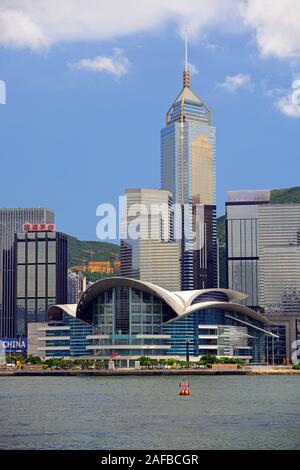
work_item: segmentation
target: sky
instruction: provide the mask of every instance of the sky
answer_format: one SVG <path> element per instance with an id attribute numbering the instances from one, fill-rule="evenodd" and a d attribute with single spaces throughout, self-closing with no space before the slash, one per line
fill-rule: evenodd
<path id="1" fill-rule="evenodd" d="M 117 204 L 126 187 L 160 188 L 160 129 L 165 125 L 165 113 L 182 87 L 182 73 L 184 65 L 184 30 L 189 30 L 189 64 L 192 88 L 212 110 L 213 122 L 217 129 L 217 193 L 218 215 L 223 214 L 227 191 L 235 189 L 267 189 L 300 186 L 299 133 L 300 123 L 300 0 L 159 0 L 0 0 L 0 150 L 1 162 L 0 207 L 48 207 L 55 210 L 57 229 L 82 239 L 96 240 L 96 207 L 102 203 Z"/>

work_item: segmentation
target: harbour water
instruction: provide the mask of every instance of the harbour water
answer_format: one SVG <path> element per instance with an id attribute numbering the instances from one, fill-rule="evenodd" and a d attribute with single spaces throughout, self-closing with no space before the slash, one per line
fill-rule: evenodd
<path id="1" fill-rule="evenodd" d="M 191 450 L 212 449 L 300 449 L 300 376 L 295 376 L 219 376 L 211 377 L 195 376 L 189 377 L 193 395 L 184 397 L 178 395 L 178 385 L 180 377 L 0 377 L 0 449 L 137 449 L 158 450 L 187 449 Z"/>

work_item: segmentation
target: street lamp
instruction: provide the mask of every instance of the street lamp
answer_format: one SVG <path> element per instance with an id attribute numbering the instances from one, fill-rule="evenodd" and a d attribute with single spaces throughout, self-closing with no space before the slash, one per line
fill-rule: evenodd
<path id="1" fill-rule="evenodd" d="M 186 341 L 186 361 L 188 364 L 189 360 L 189 346 L 190 342 L 188 338 Z"/>

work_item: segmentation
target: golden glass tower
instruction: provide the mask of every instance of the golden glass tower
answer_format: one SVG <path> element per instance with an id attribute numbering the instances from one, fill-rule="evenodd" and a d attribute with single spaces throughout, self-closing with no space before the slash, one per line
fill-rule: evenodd
<path id="1" fill-rule="evenodd" d="M 210 110 L 191 88 L 187 59 L 187 38 L 185 44 L 186 52 L 185 69 L 183 75 L 183 87 L 166 114 L 166 125 L 161 132 L 161 187 L 168 190 L 172 193 L 174 203 L 181 205 L 185 214 L 182 225 L 182 289 L 190 289 L 212 287 L 217 287 L 216 218 L 216 178 L 215 169 L 216 147 L 216 129 L 212 126 Z M 193 231 L 198 241 L 197 246 L 192 248 L 190 241 L 193 237 Z"/>

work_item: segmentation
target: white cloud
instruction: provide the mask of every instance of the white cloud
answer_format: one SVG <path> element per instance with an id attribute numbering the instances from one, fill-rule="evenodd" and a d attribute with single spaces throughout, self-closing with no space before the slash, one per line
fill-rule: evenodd
<path id="1" fill-rule="evenodd" d="M 188 28 L 190 40 L 205 38 L 209 30 L 222 27 L 225 33 L 244 32 L 246 28 L 254 33 L 254 38 L 262 56 L 272 56 L 289 59 L 300 58 L 300 0 L 153 0 L 75 0 L 0 0 L 0 45 L 19 48 L 24 47 L 36 50 L 45 48 L 62 41 L 88 41 L 112 39 L 141 32 L 149 32 L 172 23 L 183 36 L 184 29 Z M 212 43 L 207 47 L 216 47 Z"/>
<path id="2" fill-rule="evenodd" d="M 283 114 L 289 117 L 296 118 L 300 118 L 300 77 L 293 82 L 291 91 L 286 91 L 285 95 L 275 101 L 275 105 L 279 110 Z"/>
<path id="3" fill-rule="evenodd" d="M 227 76 L 224 81 L 225 82 L 219 83 L 215 86 L 222 88 L 231 93 L 236 93 L 238 89 L 245 89 L 251 91 L 253 91 L 254 87 L 253 83 L 252 83 L 250 75 L 246 75 L 241 73 L 238 74 L 233 76 Z"/>
<path id="4" fill-rule="evenodd" d="M 46 35 L 35 22 L 32 17 L 18 10 L 9 9 L 3 10 L 0 5 L 0 44 L 7 46 L 11 46 L 23 48 L 27 47 L 36 50 L 48 46 L 49 40 Z"/>
<path id="5" fill-rule="evenodd" d="M 258 48 L 263 56 L 274 56 L 282 59 L 289 58 L 300 58 L 300 0 L 245 0 L 241 5 L 240 11 L 246 25 L 255 31 L 255 37 Z"/>
<path id="6" fill-rule="evenodd" d="M 181 35 L 187 27 L 191 39 L 201 35 L 206 28 L 224 23 L 233 19 L 236 11 L 236 0 L 163 0 L 109 0 L 52 0 L 0 0 L 0 44 L 13 47 L 26 47 L 34 49 L 48 47 L 58 42 L 65 41 L 105 40 L 136 33 L 154 30 L 162 27 L 169 23 L 174 23 Z"/>
<path id="7" fill-rule="evenodd" d="M 122 49 L 114 48 L 114 56 L 98 56 L 92 59 L 86 58 L 80 60 L 70 65 L 77 69 L 84 69 L 89 71 L 98 72 L 105 72 L 119 77 L 127 74 L 130 64 L 128 59 L 124 55 Z"/>

